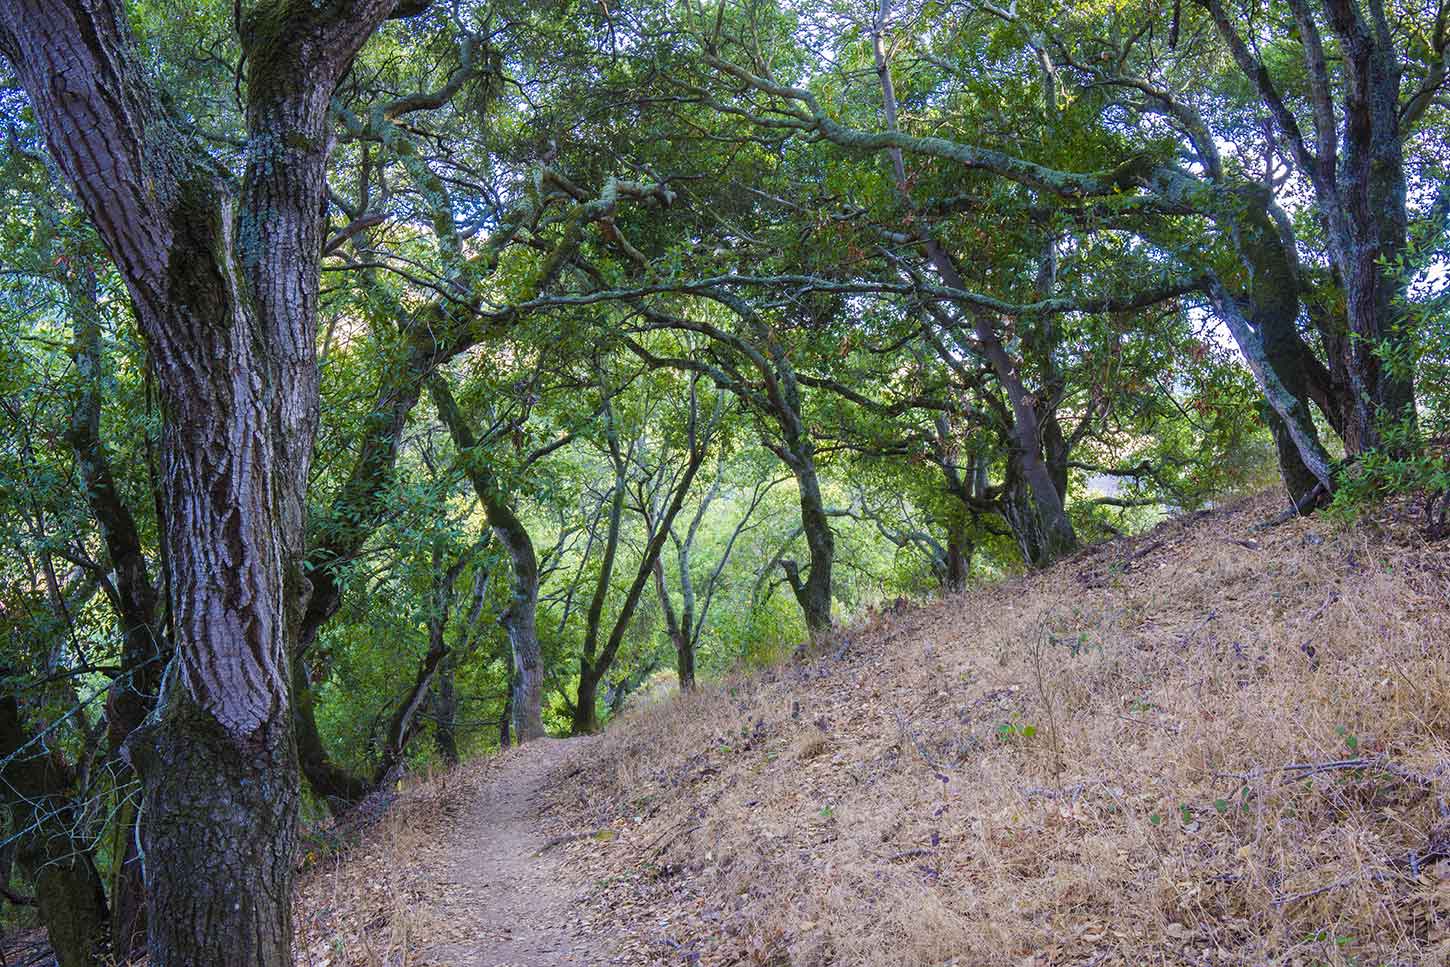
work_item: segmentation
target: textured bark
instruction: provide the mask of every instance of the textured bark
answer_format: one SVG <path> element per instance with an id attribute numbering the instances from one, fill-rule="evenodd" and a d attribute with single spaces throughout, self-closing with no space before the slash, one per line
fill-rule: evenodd
<path id="1" fill-rule="evenodd" d="M 1019 453 L 1015 451 L 1009 454 L 1000 500 L 1001 512 L 1018 545 L 1024 561 L 1029 567 L 1044 567 L 1066 551 L 1062 545 L 1054 542 L 1036 496 L 1037 492 L 1027 480 L 1023 467 L 1024 462 Z"/>
<path id="2" fill-rule="evenodd" d="M 575 735 L 586 735 L 598 731 L 599 725 L 598 714 L 596 709 L 598 698 L 599 676 L 594 674 L 592 665 L 586 665 L 581 662 L 581 676 L 577 687 L 574 710 L 571 719 L 571 733 Z"/>
<path id="3" fill-rule="evenodd" d="M 181 964 L 291 966 L 291 885 L 297 839 L 298 794 L 295 749 L 285 716 L 248 735 L 246 745 L 240 747 L 234 734 L 211 715 L 191 703 L 169 703 L 152 740 L 134 752 L 143 779 L 147 816 L 144 826 L 150 911 L 152 963 Z"/>
<path id="4" fill-rule="evenodd" d="M 693 691 L 696 686 L 696 650 L 693 641 L 685 639 L 675 641 L 676 669 L 679 686 L 682 691 Z"/>
<path id="5" fill-rule="evenodd" d="M 168 592 L 175 647 L 159 709 L 126 742 L 142 777 L 150 958 L 153 967 L 246 964 L 279 967 L 291 964 L 291 892 L 298 778 L 289 699 L 291 650 L 306 589 L 301 567 L 306 486 L 317 419 L 316 316 L 330 97 L 356 51 L 393 7 L 393 0 L 357 0 L 321 6 L 277 0 L 252 6 L 238 24 L 247 65 L 245 172 L 238 186 L 172 124 L 146 77 L 123 7 L 116 0 L 0 0 L 0 44 L 29 96 L 52 155 L 104 241 L 127 286 L 156 378 L 163 416 L 159 470 L 163 537 L 170 554 Z"/>

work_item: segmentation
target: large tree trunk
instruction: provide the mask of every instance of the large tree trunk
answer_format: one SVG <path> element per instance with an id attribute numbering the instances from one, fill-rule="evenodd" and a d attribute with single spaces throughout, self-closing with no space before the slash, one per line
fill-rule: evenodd
<path id="1" fill-rule="evenodd" d="M 176 647 L 158 712 L 128 738 L 126 747 L 142 778 L 150 956 L 153 967 L 290 966 L 291 892 L 299 783 L 290 709 L 290 657 L 308 587 L 301 567 L 306 489 L 317 419 L 316 316 L 330 97 L 358 48 L 393 7 L 393 0 L 360 0 L 324 5 L 282 2 L 253 6 L 239 25 L 247 66 L 247 167 L 239 189 L 172 122 L 149 85 L 123 7 L 116 1 L 0 0 L 0 45 L 27 91 L 53 157 L 101 235 L 128 288 L 156 377 L 164 418 L 160 449 L 162 531 L 170 554 L 168 592 Z"/>
<path id="2" fill-rule="evenodd" d="M 295 856 L 298 798 L 296 752 L 285 716 L 248 731 L 244 746 L 230 729 L 194 701 L 171 701 L 146 745 L 132 751 L 143 777 L 147 813 L 144 829 L 152 965 L 254 965 L 290 967 L 292 930 L 290 893 Z"/>

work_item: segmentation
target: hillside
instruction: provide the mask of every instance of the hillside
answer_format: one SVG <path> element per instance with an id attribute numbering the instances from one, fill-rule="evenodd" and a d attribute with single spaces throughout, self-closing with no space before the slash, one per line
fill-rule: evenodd
<path id="1" fill-rule="evenodd" d="M 566 879 L 579 904 L 564 929 L 593 943 L 587 962 L 784 965 L 1433 964 L 1450 957 L 1450 619 L 1450 545 L 1422 543 L 1392 515 L 1348 529 L 1317 519 L 1255 531 L 1277 501 L 1268 497 L 1166 523 L 1147 535 L 1100 544 L 1045 572 L 871 617 L 809 657 L 636 710 L 566 756 L 532 803 L 551 842 L 548 877 Z M 526 749 L 475 769 L 496 771 L 542 751 Z"/>

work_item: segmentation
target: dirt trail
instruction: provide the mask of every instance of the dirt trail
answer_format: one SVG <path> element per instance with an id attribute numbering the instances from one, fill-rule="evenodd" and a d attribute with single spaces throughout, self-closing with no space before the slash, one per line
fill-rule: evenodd
<path id="1" fill-rule="evenodd" d="M 575 879 L 560 867 L 563 851 L 542 850 L 546 844 L 538 814 L 541 787 L 566 758 L 579 754 L 591 739 L 549 740 L 534 743 L 509 756 L 511 760 L 483 786 L 472 808 L 449 834 L 446 852 L 450 862 L 434 874 L 433 888 L 424 891 L 431 900 L 430 919 L 447 921 L 450 942 L 426 947 L 418 961 L 427 967 L 585 967 L 608 964 L 611 959 L 599 942 L 582 934 L 574 910 L 579 897 Z"/>

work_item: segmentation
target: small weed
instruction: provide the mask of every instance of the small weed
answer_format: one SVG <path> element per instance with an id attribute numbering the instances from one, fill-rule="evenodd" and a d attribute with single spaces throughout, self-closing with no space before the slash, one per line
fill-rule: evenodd
<path id="1" fill-rule="evenodd" d="M 1028 723 L 1018 721 L 1015 714 L 1012 719 L 999 724 L 995 731 L 999 741 L 1008 742 L 1014 740 L 1024 740 L 1034 738 L 1038 731 L 1036 726 Z"/>
<path id="2" fill-rule="evenodd" d="M 1357 736 L 1349 731 L 1345 726 L 1338 726 L 1335 731 L 1342 739 L 1346 748 L 1352 753 L 1357 752 L 1359 747 L 1359 740 Z"/>

